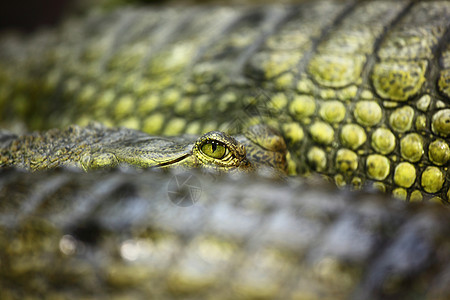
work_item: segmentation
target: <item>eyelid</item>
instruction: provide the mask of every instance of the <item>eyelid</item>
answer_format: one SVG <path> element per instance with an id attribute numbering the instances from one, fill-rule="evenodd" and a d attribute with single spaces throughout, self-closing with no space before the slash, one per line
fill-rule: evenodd
<path id="1" fill-rule="evenodd" d="M 206 166 L 216 166 L 219 168 L 230 168 L 237 167 L 246 159 L 245 152 L 245 148 L 235 139 L 231 136 L 219 131 L 211 131 L 200 137 L 195 144 L 193 150 L 193 154 L 199 159 L 200 165 L 204 164 Z M 217 144 L 217 147 L 212 146 Z M 211 148 L 218 148 L 214 150 Z"/>

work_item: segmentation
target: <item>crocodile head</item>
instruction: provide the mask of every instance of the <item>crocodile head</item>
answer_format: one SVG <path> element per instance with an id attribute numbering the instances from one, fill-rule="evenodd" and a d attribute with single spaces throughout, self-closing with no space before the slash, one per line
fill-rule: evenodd
<path id="1" fill-rule="evenodd" d="M 109 143 L 102 143 L 100 147 L 93 147 L 80 157 L 79 163 L 85 171 L 110 167 L 114 167 L 120 164 L 125 164 L 140 168 L 170 168 L 174 167 L 191 168 L 201 168 L 216 171 L 232 172 L 237 171 L 249 172 L 263 170 L 278 174 L 285 174 L 287 169 L 286 156 L 286 144 L 280 134 L 265 125 L 257 125 L 249 128 L 241 135 L 232 136 L 220 131 L 211 131 L 201 136 L 185 135 L 174 137 L 138 136 L 113 141 Z"/>

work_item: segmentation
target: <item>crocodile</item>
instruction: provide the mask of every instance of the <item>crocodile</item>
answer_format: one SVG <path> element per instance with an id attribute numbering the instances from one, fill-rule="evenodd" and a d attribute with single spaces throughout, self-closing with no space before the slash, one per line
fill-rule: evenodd
<path id="1" fill-rule="evenodd" d="M 41 170 L 67 163 L 67 153 L 85 170 L 126 162 L 148 167 L 148 161 L 127 155 L 121 134 L 132 135 L 132 143 L 156 139 L 145 134 L 165 136 L 164 141 L 190 147 L 201 136 L 211 134 L 227 139 L 233 134 L 249 153 L 256 144 L 266 143 L 242 133 L 251 125 L 264 123 L 280 133 L 286 145 L 285 167 L 290 175 L 318 172 L 331 178 L 338 186 L 366 187 L 363 192 L 351 193 L 328 187 L 323 181 L 311 187 L 298 177 L 275 181 L 257 177 L 214 177 L 212 182 L 193 172 L 202 181 L 202 200 L 188 208 L 172 205 L 168 198 L 167 184 L 174 174 L 159 173 L 155 170 L 114 170 L 107 173 L 66 171 L 27 173 L 15 170 L 1 170 L 0 188 L 1 299 L 44 298 L 210 298 L 239 299 L 304 298 L 363 299 L 410 298 L 447 299 L 449 295 L 448 209 L 426 202 L 406 204 L 372 191 L 372 187 L 410 201 L 449 202 L 449 46 L 450 3 L 446 1 L 322 1 L 283 5 L 246 6 L 128 7 L 115 11 L 95 12 L 82 21 L 72 19 L 60 28 L 45 30 L 30 37 L 5 36 L 0 44 L 0 107 L 4 126 L 24 123 L 29 130 L 78 125 L 19 137 L 3 133 L 1 164 Z M 164 154 L 149 166 L 181 162 Z M 88 125 L 93 120 L 130 129 Z M 259 163 L 260 155 L 249 156 L 245 166 Z M 67 133 L 73 138 L 84 138 L 93 143 L 68 142 Z M 109 142 L 120 139 L 119 148 Z M 183 149 L 180 157 L 193 154 Z M 151 144 L 152 153 L 162 153 Z"/>
<path id="2" fill-rule="evenodd" d="M 35 133 L 19 137 L 9 134 L 0 135 L 0 168 L 15 167 L 35 171 L 65 166 L 70 167 L 78 167 L 86 171 L 102 168 L 113 168 L 123 164 L 140 168 L 202 168 L 207 171 L 220 172 L 255 172 L 270 174 L 274 177 L 285 175 L 287 171 L 285 142 L 278 132 L 262 124 L 250 127 L 241 135 L 233 137 L 219 131 L 209 132 L 199 137 L 192 135 L 186 135 L 174 137 L 166 137 L 150 136 L 142 132 L 125 128 L 107 128 L 101 124 L 93 123 L 86 127 L 70 126 L 63 130 L 54 129 L 43 133 Z"/>
<path id="3" fill-rule="evenodd" d="M 218 130 L 230 134 L 240 134 L 250 125 L 264 123 L 278 130 L 284 138 L 288 147 L 287 161 L 289 174 L 307 174 L 319 172 L 332 178 L 338 186 L 350 185 L 357 188 L 368 183 L 399 198 L 417 201 L 429 199 L 448 203 L 450 194 L 449 163 L 450 110 L 449 106 L 450 46 L 449 40 L 450 6 L 449 1 L 320 1 L 296 4 L 234 7 L 222 6 L 129 7 L 114 11 L 91 13 L 83 22 L 70 20 L 59 28 L 41 31 L 30 38 L 4 37 L 0 52 L 0 105 L 4 122 L 11 124 L 16 116 L 26 121 L 29 129 L 43 129 L 77 124 L 83 126 L 94 120 L 107 125 L 117 125 L 140 130 L 153 135 L 173 136 L 185 133 L 199 135 Z"/>

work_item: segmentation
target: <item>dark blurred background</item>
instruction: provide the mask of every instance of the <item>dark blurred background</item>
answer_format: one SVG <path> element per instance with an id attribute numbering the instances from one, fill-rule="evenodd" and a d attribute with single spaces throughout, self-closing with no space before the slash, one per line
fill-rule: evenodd
<path id="1" fill-rule="evenodd" d="M 10 1 L 0 1 L 0 30 L 7 30 L 11 29 L 18 30 L 25 32 L 30 32 L 40 27 L 47 26 L 54 26 L 64 19 L 67 14 L 72 14 L 81 13 L 94 6 L 111 7 L 127 3 L 156 3 L 167 2 L 163 0 L 10 0 Z"/>
<path id="2" fill-rule="evenodd" d="M 23 31 L 32 31 L 38 27 L 52 25 L 58 23 L 69 9 L 77 0 L 12 0 L 8 1 L 0 1 L 0 30 L 9 29 L 15 29 Z"/>
<path id="3" fill-rule="evenodd" d="M 0 31 L 12 29 L 19 30 L 25 32 L 30 32 L 44 26 L 54 26 L 60 22 L 69 14 L 80 14 L 94 7 L 100 7 L 105 9 L 112 8 L 125 4 L 149 4 L 168 3 L 171 5 L 182 4 L 205 3 L 239 4 L 248 3 L 279 2 L 300 2 L 306 0 L 212 0 L 11 0 L 7 1 L 0 1 Z"/>

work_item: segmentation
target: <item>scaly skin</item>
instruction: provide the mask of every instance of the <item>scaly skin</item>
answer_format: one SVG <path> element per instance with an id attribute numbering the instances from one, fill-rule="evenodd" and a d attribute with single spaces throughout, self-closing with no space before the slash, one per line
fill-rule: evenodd
<path id="1" fill-rule="evenodd" d="M 125 164 L 140 168 L 166 168 L 171 167 L 194 168 L 202 168 L 222 172 L 251 172 L 265 168 L 275 176 L 285 175 L 287 170 L 286 159 L 286 146 L 282 137 L 270 128 L 263 125 L 257 125 L 249 128 L 243 135 L 232 137 L 221 132 L 210 132 L 199 137 L 191 135 L 187 135 L 176 137 L 156 137 L 134 130 L 122 128 L 111 129 L 98 124 L 92 124 L 87 127 L 71 126 L 64 130 L 51 130 L 41 134 L 36 133 L 19 137 L 4 135 L 0 135 L 0 167 L 16 167 L 35 171 L 67 166 L 79 167 L 86 171 L 95 169 L 116 167 L 120 164 Z"/>
<path id="2" fill-rule="evenodd" d="M 41 129 L 77 122 L 82 125 L 93 119 L 109 124 L 121 124 L 155 134 L 203 133 L 219 129 L 231 133 L 261 120 L 279 128 L 289 145 L 291 170 L 303 173 L 314 169 L 333 177 L 338 184 L 362 184 L 371 173 L 377 187 L 419 200 L 427 194 L 425 188 L 441 185 L 435 174 L 444 174 L 444 181 L 437 195 L 445 200 L 448 184 L 448 51 L 448 2 L 407 3 L 378 1 L 353 5 L 344 2 L 287 7 L 293 18 L 284 18 L 284 8 L 267 7 L 255 12 L 255 18 L 244 17 L 251 11 L 225 8 L 127 10 L 89 19 L 81 28 L 70 22 L 62 31 L 42 33 L 27 41 L 3 41 L 0 50 L 0 102 L 5 122 L 18 115 L 26 120 L 30 128 Z M 378 194 L 338 192 L 321 182 L 311 186 L 291 178 L 286 183 L 253 177 L 221 178 L 197 175 L 202 184 L 202 199 L 189 208 L 175 206 L 167 199 L 170 174 L 121 172 L 83 174 L 64 171 L 30 173 L 0 170 L 0 299 L 275 299 L 449 299 L 449 210 L 426 203 L 406 205 Z M 55 164 L 66 161 L 63 153 L 52 152 L 52 143 L 67 147 L 67 131 L 60 130 L 19 138 L 15 143 L 29 158 L 14 151 L 6 159 L 32 160 L 39 148 L 49 152 L 44 161 L 57 155 Z M 100 150 L 105 148 L 105 141 L 125 129 L 101 130 Z M 89 126 L 78 131 L 91 142 L 96 137 Z M 13 137 L 3 135 L 0 142 L 9 145 Z M 246 137 L 260 145 L 261 135 Z M 390 174 L 383 178 L 388 164 Z M 240 18 L 235 27 L 227 26 Z M 40 143 L 47 137 L 50 145 Z"/>
<path id="3" fill-rule="evenodd" d="M 214 130 L 237 134 L 250 124 L 265 122 L 281 132 L 287 142 L 290 174 L 305 174 L 315 171 L 328 175 L 340 186 L 349 184 L 358 188 L 369 180 L 376 188 L 392 193 L 397 197 L 419 201 L 430 198 L 448 203 L 450 183 L 448 176 L 450 122 L 449 93 L 450 51 L 449 35 L 450 1 L 411 2 L 401 1 L 351 2 L 318 2 L 295 5 L 239 8 L 225 7 L 184 7 L 141 9 L 130 8 L 115 12 L 93 14 L 82 22 L 70 21 L 59 30 L 43 32 L 30 39 L 4 38 L 0 52 L 0 101 L 5 120 L 18 115 L 27 121 L 30 128 L 41 129 L 75 123 L 83 126 L 93 119 L 107 125 L 118 124 L 156 135 L 201 134 Z"/>
<path id="4" fill-rule="evenodd" d="M 0 170 L 0 295 L 2 300 L 17 299 L 307 299 L 421 299 L 445 300 L 450 297 L 450 241 L 450 211 L 432 203 L 407 204 L 387 198 L 382 194 L 338 191 L 320 180 L 307 182 L 291 178 L 287 181 L 276 181 L 246 176 L 220 178 L 193 172 L 188 175 L 197 179 L 186 183 L 192 187 L 181 186 L 171 191 L 173 174 L 147 170 L 140 172 L 76 173 L 67 171 L 28 173 Z M 177 206 L 178 200 L 169 197 L 170 191 L 192 198 L 191 206 Z M 202 191 L 191 196 L 190 189 Z M 179 175 L 178 180 L 183 183 L 187 178 Z"/>

